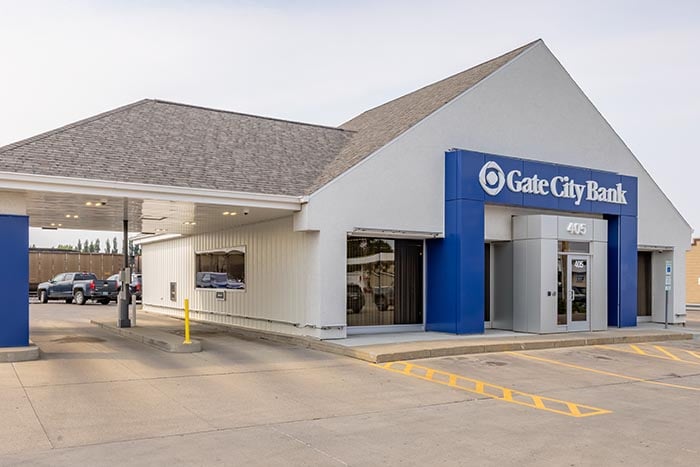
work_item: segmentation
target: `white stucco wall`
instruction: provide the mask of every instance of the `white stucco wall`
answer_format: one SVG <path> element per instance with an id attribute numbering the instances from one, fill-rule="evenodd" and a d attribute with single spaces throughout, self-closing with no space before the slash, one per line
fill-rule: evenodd
<path id="1" fill-rule="evenodd" d="M 295 228 L 320 231 L 320 287 L 323 292 L 319 302 L 321 322 L 345 322 L 345 235 L 355 227 L 415 231 L 442 232 L 444 215 L 444 152 L 451 148 L 461 148 L 542 161 L 601 169 L 639 177 L 639 244 L 671 247 L 675 249 L 674 316 L 684 314 L 683 257 L 690 244 L 691 229 L 618 136 L 584 95 L 544 44 L 540 42 L 489 77 L 403 134 L 370 157 L 312 195 L 302 214 L 297 215 Z"/>

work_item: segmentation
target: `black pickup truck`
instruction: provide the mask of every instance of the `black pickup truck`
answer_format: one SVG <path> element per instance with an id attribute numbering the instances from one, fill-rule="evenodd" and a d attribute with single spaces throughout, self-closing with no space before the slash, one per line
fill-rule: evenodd
<path id="1" fill-rule="evenodd" d="M 99 280 L 94 273 L 74 272 L 57 274 L 51 281 L 40 283 L 37 288 L 37 295 L 41 303 L 46 303 L 50 300 L 59 299 L 63 299 L 67 303 L 72 303 L 74 300 L 77 305 L 84 305 L 89 299 L 106 305 L 113 301 L 117 301 L 118 291 L 117 281 Z"/>

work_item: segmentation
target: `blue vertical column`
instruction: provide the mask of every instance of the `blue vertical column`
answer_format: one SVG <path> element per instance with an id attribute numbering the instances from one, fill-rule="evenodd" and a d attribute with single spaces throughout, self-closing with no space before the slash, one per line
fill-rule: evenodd
<path id="1" fill-rule="evenodd" d="M 619 218 L 619 231 L 620 245 L 619 250 L 620 266 L 619 271 L 620 275 L 619 298 L 619 327 L 628 327 L 637 325 L 637 293 L 638 263 L 637 217 L 622 215 Z"/>
<path id="2" fill-rule="evenodd" d="M 608 230 L 608 241 L 607 246 L 608 250 L 607 267 L 607 294 L 608 326 L 618 327 L 620 322 L 619 309 L 619 290 L 620 286 L 619 279 L 620 261 L 619 246 L 620 228 L 619 215 L 603 216 L 607 220 Z"/>
<path id="3" fill-rule="evenodd" d="M 608 325 L 618 327 L 629 327 L 636 326 L 637 322 L 637 216 L 619 215 L 621 216 L 606 216 L 608 223 Z"/>
<path id="4" fill-rule="evenodd" d="M 29 307 L 28 300 L 29 278 L 29 259 L 28 246 L 29 220 L 27 216 L 0 214 L 0 258 L 2 258 L 2 267 L 0 267 L 0 297 L 2 297 L 2 307 L 0 307 L 0 347 L 20 347 L 29 345 Z"/>
<path id="5" fill-rule="evenodd" d="M 448 332 L 459 334 L 484 332 L 484 203 L 482 191 L 473 189 L 473 184 L 467 183 L 466 174 L 478 173 L 478 169 L 483 163 L 483 158 L 460 157 L 460 151 L 446 153 L 445 180 L 445 238 L 427 241 L 427 299 L 426 330 Z"/>

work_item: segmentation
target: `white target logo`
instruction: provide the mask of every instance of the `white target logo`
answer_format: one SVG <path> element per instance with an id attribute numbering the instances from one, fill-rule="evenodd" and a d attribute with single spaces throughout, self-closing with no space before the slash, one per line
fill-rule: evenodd
<path id="1" fill-rule="evenodd" d="M 505 184 L 505 174 L 499 165 L 495 162 L 489 160 L 482 168 L 479 174 L 479 181 L 484 191 L 491 196 L 495 196 L 501 191 Z"/>

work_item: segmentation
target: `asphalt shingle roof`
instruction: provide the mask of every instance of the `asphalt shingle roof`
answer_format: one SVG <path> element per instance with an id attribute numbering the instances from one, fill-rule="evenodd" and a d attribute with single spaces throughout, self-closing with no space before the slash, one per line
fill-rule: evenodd
<path id="1" fill-rule="evenodd" d="M 0 148 L 0 171 L 184 187 L 299 196 L 311 193 L 341 174 L 489 75 L 533 44 L 529 44 L 509 53 L 372 109 L 336 128 L 307 124 L 154 100 L 143 100 L 4 147 Z M 129 167 L 128 178 L 120 171 L 120 166 Z"/>

